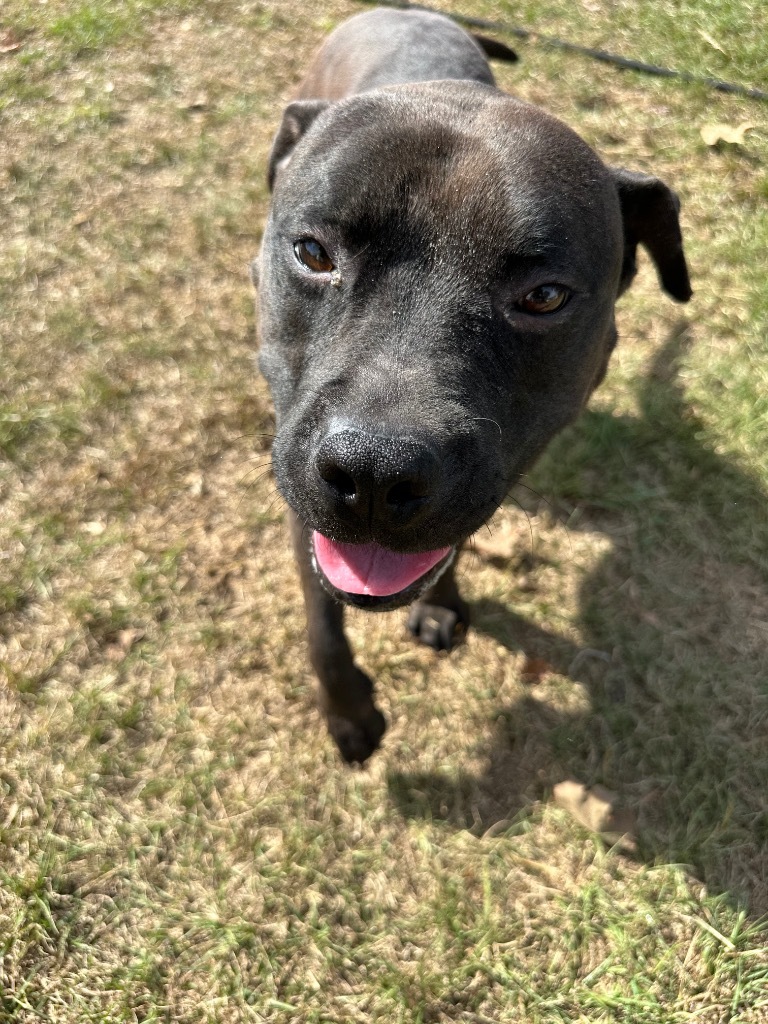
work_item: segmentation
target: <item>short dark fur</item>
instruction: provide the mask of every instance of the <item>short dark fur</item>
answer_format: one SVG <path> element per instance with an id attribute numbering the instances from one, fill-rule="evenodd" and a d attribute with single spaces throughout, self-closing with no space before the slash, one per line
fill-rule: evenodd
<path id="1" fill-rule="evenodd" d="M 269 178 L 275 192 L 258 268 L 262 340 L 260 365 L 271 386 L 278 419 L 273 461 L 278 487 L 288 503 L 307 609 L 309 649 L 330 731 L 346 761 L 362 762 L 376 749 L 386 726 L 372 699 L 372 683 L 354 664 L 343 630 L 343 602 L 386 608 L 416 601 L 408 623 L 414 635 L 434 647 L 449 649 L 470 621 L 450 564 L 392 598 L 357 598 L 337 592 L 316 571 L 310 551 L 312 530 L 350 543 L 376 542 L 399 552 L 458 547 L 494 513 L 509 489 L 557 433 L 577 415 L 603 377 L 616 338 L 614 303 L 634 277 L 637 245 L 648 248 L 666 292 L 683 302 L 691 296 L 674 192 L 656 178 L 606 167 L 589 147 L 560 121 L 497 90 L 481 46 L 449 20 L 434 14 L 377 10 L 350 19 L 329 38 L 284 115 L 270 155 Z M 536 317 L 520 309 L 520 297 L 550 281 L 567 286 L 573 297 L 561 311 Z M 333 275 L 308 274 L 293 255 L 296 241 L 316 238 L 334 258 Z"/>

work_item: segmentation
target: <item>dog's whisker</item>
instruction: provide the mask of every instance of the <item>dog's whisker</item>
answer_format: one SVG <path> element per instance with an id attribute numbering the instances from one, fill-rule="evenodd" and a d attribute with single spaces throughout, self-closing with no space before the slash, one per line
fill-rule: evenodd
<path id="1" fill-rule="evenodd" d="M 353 261 L 358 259 L 362 255 L 371 247 L 372 241 L 369 241 L 359 250 L 350 256 Z"/>
<path id="2" fill-rule="evenodd" d="M 474 536 L 470 536 L 460 554 L 464 555 L 466 553 L 466 558 L 462 557 L 461 561 L 457 570 L 459 577 L 463 580 L 467 579 L 469 575 L 470 564 L 474 565 L 480 562 L 480 557 L 475 545 Z"/>
<path id="3" fill-rule="evenodd" d="M 272 433 L 248 432 L 233 437 L 227 440 L 232 443 L 236 443 L 247 439 L 260 438 L 267 438 L 273 441 L 276 437 L 276 434 Z"/>
<path id="4" fill-rule="evenodd" d="M 237 503 L 236 508 L 239 513 L 243 502 L 252 495 L 260 481 L 269 475 L 270 470 L 265 470 L 253 480 L 245 482 L 245 478 L 239 482 L 244 492 Z M 273 490 L 277 490 L 276 486 L 273 486 L 268 493 L 269 494 Z"/>
<path id="5" fill-rule="evenodd" d="M 480 422 L 487 422 L 491 423 L 497 427 L 499 434 L 500 439 L 503 438 L 503 432 L 501 426 L 498 421 L 492 418 L 488 417 L 472 417 L 473 421 Z"/>
<path id="6" fill-rule="evenodd" d="M 280 491 L 276 489 L 276 492 L 272 500 L 265 511 L 265 515 L 270 515 L 275 507 L 281 503 L 287 508 L 287 503 Z"/>
<path id="7" fill-rule="evenodd" d="M 249 468 L 246 472 L 251 472 L 255 469 L 271 466 L 273 465 L 271 456 L 263 457 L 255 456 L 247 460 Z"/>
<path id="8" fill-rule="evenodd" d="M 518 484 L 522 486 L 535 495 L 548 506 L 554 516 L 556 525 L 562 528 L 565 532 L 568 539 L 572 555 L 573 553 L 573 542 L 570 534 L 569 521 L 570 516 L 566 518 L 561 510 L 552 502 L 539 492 L 523 481 L 519 479 Z"/>
<path id="9" fill-rule="evenodd" d="M 560 517 L 560 512 L 556 505 L 535 489 L 521 479 L 517 481 L 518 485 L 523 487 L 544 502 L 556 516 L 559 521 L 563 521 Z"/>
<path id="10" fill-rule="evenodd" d="M 518 500 L 511 495 L 511 499 L 523 513 L 528 523 L 531 543 L 531 552 L 533 553 L 535 546 L 535 542 L 531 518 L 526 510 Z"/>
<path id="11" fill-rule="evenodd" d="M 245 472 L 243 476 L 239 482 L 240 486 L 244 486 L 251 489 L 262 479 L 267 476 L 272 472 L 271 462 L 269 465 L 262 465 L 253 467 Z M 248 479 L 255 473 L 257 474 L 255 478 Z"/>
<path id="12" fill-rule="evenodd" d="M 256 485 L 256 481 L 245 486 L 243 493 L 236 504 L 235 509 L 239 513 L 244 501 L 252 499 L 252 495 Z M 275 493 L 279 493 L 276 486 L 271 486 L 264 497 L 265 500 Z"/>

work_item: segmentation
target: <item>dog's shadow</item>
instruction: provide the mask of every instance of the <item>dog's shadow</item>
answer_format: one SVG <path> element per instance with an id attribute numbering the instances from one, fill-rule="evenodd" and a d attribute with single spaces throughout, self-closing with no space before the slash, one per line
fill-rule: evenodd
<path id="1" fill-rule="evenodd" d="M 553 785 L 567 777 L 611 787 L 638 816 L 638 854 L 647 862 L 689 863 L 711 888 L 731 893 L 757 913 L 768 912 L 768 529 L 766 523 L 767 496 L 750 474 L 702 443 L 702 422 L 685 402 L 677 371 L 688 336 L 684 326 L 678 327 L 661 350 L 642 389 L 638 418 L 589 410 L 550 450 L 533 477 L 538 489 L 587 508 L 592 528 L 601 521 L 612 539 L 611 550 L 581 584 L 579 606 L 582 647 L 539 628 L 496 601 L 482 600 L 473 606 L 473 627 L 507 648 L 552 667 L 562 686 L 583 685 L 590 708 L 557 713 L 532 684 L 519 701 L 495 708 L 495 738 L 483 776 L 389 773 L 389 793 L 404 815 L 428 817 L 477 832 L 501 831 L 540 800 L 549 800 Z"/>

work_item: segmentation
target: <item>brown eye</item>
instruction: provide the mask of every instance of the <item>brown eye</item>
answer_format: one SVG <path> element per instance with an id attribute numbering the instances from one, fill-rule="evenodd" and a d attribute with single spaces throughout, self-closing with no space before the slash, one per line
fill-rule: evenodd
<path id="1" fill-rule="evenodd" d="M 535 315 L 540 315 L 554 313 L 563 307 L 572 295 L 568 288 L 554 284 L 544 284 L 534 289 L 523 297 L 516 305 L 521 311 Z"/>
<path id="2" fill-rule="evenodd" d="M 297 258 L 304 267 L 315 273 L 331 273 L 335 268 L 333 262 L 321 244 L 312 238 L 305 238 L 297 241 L 294 245 L 294 251 Z"/>

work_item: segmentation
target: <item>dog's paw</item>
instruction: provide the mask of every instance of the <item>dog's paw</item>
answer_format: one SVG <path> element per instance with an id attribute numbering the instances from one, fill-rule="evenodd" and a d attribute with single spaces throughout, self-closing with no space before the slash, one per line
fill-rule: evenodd
<path id="1" fill-rule="evenodd" d="M 407 625 L 414 637 L 422 643 L 438 651 L 449 651 L 463 641 L 469 627 L 469 609 L 463 602 L 454 607 L 447 607 L 440 605 L 419 602 L 414 605 L 410 613 Z"/>
<path id="2" fill-rule="evenodd" d="M 364 717 L 353 719 L 329 712 L 326 717 L 329 732 L 337 746 L 344 761 L 348 764 L 362 764 L 377 750 L 386 729 L 386 721 L 382 713 L 374 705 Z"/>

